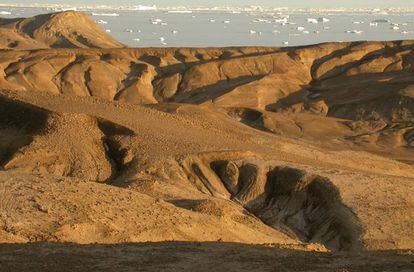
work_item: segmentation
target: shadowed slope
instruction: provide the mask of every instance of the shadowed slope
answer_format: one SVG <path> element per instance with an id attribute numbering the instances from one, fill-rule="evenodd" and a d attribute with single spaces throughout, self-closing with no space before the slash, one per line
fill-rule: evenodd
<path id="1" fill-rule="evenodd" d="M 264 245 L 246 245 L 220 242 L 210 243 L 166 242 L 160 243 L 123 244 L 115 245 L 91 245 L 53 244 L 49 243 L 39 244 L 0 245 L 0 260 L 5 270 L 26 272 L 40 269 L 46 272 L 59 270 L 60 271 L 113 271 L 114 267 L 124 272 L 143 271 L 194 271 L 207 272 L 212 270 L 221 272 L 236 271 L 262 272 L 267 271 L 313 271 L 317 272 L 332 271 L 401 271 L 408 272 L 414 270 L 413 256 L 411 251 L 378 251 L 353 254 L 338 254 L 315 252 L 307 252 L 299 247 L 284 247 L 276 244 Z"/>

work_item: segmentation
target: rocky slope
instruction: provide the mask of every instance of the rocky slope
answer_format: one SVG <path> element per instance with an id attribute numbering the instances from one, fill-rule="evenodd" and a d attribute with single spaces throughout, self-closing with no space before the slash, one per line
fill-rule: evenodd
<path id="1" fill-rule="evenodd" d="M 345 145 L 356 150 L 364 149 L 408 162 L 412 161 L 411 155 L 414 105 L 412 90 L 413 81 L 411 75 L 414 70 L 410 61 L 413 53 L 411 41 L 380 42 L 325 44 L 300 48 L 282 49 L 262 48 L 192 49 L 88 49 L 26 51 L 0 51 L 0 85 L 2 89 L 82 96 L 91 96 L 109 101 L 119 101 L 138 104 L 181 103 L 211 106 L 228 112 L 230 116 L 256 129 L 314 141 L 323 139 L 323 144 L 341 148 Z"/>

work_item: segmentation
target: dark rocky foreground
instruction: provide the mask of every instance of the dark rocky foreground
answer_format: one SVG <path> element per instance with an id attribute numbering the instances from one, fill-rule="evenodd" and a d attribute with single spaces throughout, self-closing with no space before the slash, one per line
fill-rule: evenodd
<path id="1" fill-rule="evenodd" d="M 352 272 L 389 271 L 410 272 L 414 270 L 414 256 L 412 251 L 384 251 L 336 254 L 326 253 L 305 252 L 298 250 L 276 248 L 271 246 L 249 245 L 230 243 L 200 243 L 165 242 L 159 243 L 122 244 L 112 245 L 96 245 L 52 244 L 51 243 L 3 245 L 0 246 L 0 263 L 1 271 L 120 271 L 323 271 Z"/>

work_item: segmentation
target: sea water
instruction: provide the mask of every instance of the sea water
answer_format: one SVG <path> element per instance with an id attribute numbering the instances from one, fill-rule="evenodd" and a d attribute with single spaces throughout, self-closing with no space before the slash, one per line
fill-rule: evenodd
<path id="1" fill-rule="evenodd" d="M 414 39 L 414 13 L 409 12 L 386 14 L 375 14 L 356 12 L 337 12 L 333 13 L 321 12 L 285 12 L 281 13 L 257 12 L 225 12 L 203 11 L 164 11 L 149 10 L 145 11 L 123 10 L 108 10 L 102 11 L 89 9 L 84 11 L 88 15 L 113 37 L 126 45 L 133 47 L 214 47 L 237 46 L 292 46 L 305 45 L 326 42 L 372 40 L 391 40 Z M 36 8 L 0 7 L 1 17 L 7 18 L 24 17 L 53 12 L 48 8 Z"/>

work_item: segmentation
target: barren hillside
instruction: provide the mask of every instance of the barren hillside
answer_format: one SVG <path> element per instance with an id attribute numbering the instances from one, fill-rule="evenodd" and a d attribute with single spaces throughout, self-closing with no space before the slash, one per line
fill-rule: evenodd
<path id="1" fill-rule="evenodd" d="M 414 61 L 414 45 L 413 41 L 332 43 L 296 48 L 222 48 L 200 49 L 191 48 L 141 49 L 125 48 L 94 26 L 84 14 L 68 12 L 12 21 L 0 21 L 0 31 L 17 31 L 13 38 L 25 40 L 12 50 L 0 50 L 0 241 L 4 243 L 55 242 L 114 244 L 173 241 L 198 242 L 235 242 L 249 244 L 271 244 L 279 250 L 349 252 L 388 250 L 393 252 L 414 249 Z M 72 17 L 84 18 L 87 27 L 77 34 L 67 27 Z M 252 251 L 267 257 L 267 249 L 240 248 L 244 253 Z M 9 36 L 1 36 L 0 44 L 8 44 Z M 407 255 L 404 268 L 412 267 Z M 223 243 L 230 251 L 235 245 Z M 88 36 L 91 31 L 103 34 Z"/>
<path id="2" fill-rule="evenodd" d="M 66 12 L 40 15 L 28 18 L 8 19 L 0 18 L 0 49 L 33 49 L 56 48 L 116 48 L 125 47 L 111 37 L 91 20 L 85 13 L 68 11 Z"/>

